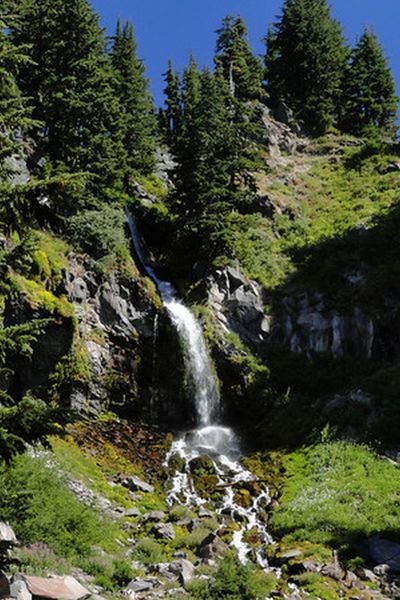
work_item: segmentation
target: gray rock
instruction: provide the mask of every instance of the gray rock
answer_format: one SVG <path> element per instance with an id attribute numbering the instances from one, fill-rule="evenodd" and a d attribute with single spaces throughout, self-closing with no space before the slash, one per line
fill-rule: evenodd
<path id="1" fill-rule="evenodd" d="M 141 511 L 136 507 L 133 507 L 125 511 L 125 516 L 130 517 L 138 517 L 141 515 Z"/>
<path id="2" fill-rule="evenodd" d="M 143 579 L 137 578 L 130 582 L 125 590 L 125 594 L 134 598 L 136 593 L 145 592 L 149 591 L 158 586 L 159 586 L 160 582 L 156 578 L 152 577 L 147 577 Z"/>
<path id="3" fill-rule="evenodd" d="M 215 534 L 211 533 L 204 539 L 200 546 L 198 550 L 198 556 L 201 558 L 214 560 L 220 557 L 228 551 L 229 547 Z"/>
<path id="4" fill-rule="evenodd" d="M 135 476 L 129 476 L 122 481 L 122 485 L 132 491 L 138 491 L 148 493 L 154 493 L 154 486 L 145 482 L 139 478 Z"/>
<path id="5" fill-rule="evenodd" d="M 210 518 L 214 517 L 214 513 L 208 510 L 203 507 L 200 507 L 198 514 L 199 518 Z"/>
<path id="6" fill-rule="evenodd" d="M 368 547 L 369 553 L 374 562 L 380 565 L 384 564 L 389 566 L 392 571 L 400 571 L 400 544 L 391 541 L 377 536 L 375 536 L 368 540 Z"/>
<path id="7" fill-rule="evenodd" d="M 165 520 L 167 516 L 165 512 L 156 510 L 145 513 L 142 517 L 142 521 L 146 522 L 151 521 L 161 521 Z"/>
<path id="8" fill-rule="evenodd" d="M 10 595 L 10 583 L 7 577 L 4 573 L 0 571 L 0 598 L 6 597 Z"/>
<path id="9" fill-rule="evenodd" d="M 163 539 L 167 539 L 171 540 L 175 539 L 175 534 L 173 526 L 171 523 L 158 523 L 153 527 L 152 531 L 154 534 L 156 538 Z"/>
<path id="10" fill-rule="evenodd" d="M 226 267 L 225 269 L 216 271 L 215 275 L 208 280 L 208 295 L 210 307 L 221 328 L 228 333 L 232 331 L 238 334 L 244 343 L 257 344 L 266 338 L 269 332 L 269 320 L 264 311 L 264 296 L 262 288 L 255 282 L 245 277 L 238 268 Z"/>
<path id="11" fill-rule="evenodd" d="M 195 572 L 195 568 L 193 564 L 189 561 L 184 558 L 177 560 L 170 564 L 170 571 L 178 576 L 179 581 L 184 587 L 193 579 Z"/>
<path id="12" fill-rule="evenodd" d="M 5 522 L 0 522 L 0 543 L 3 543 L 15 545 L 18 543 L 17 540 L 15 533 L 9 524 Z"/>
<path id="13" fill-rule="evenodd" d="M 15 598 L 15 600 L 32 600 L 32 595 L 29 590 L 26 582 L 22 580 L 16 580 L 11 583 L 10 588 L 10 593 L 12 598 Z"/>

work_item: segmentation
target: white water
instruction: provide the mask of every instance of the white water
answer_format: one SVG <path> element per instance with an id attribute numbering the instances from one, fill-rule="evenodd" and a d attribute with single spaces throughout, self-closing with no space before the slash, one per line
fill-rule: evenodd
<path id="1" fill-rule="evenodd" d="M 196 428 L 188 432 L 174 441 L 165 461 L 166 467 L 173 456 L 179 456 L 185 466 L 171 478 L 167 499 L 169 504 L 179 503 L 194 507 L 210 504 L 210 499 L 201 497 L 194 487 L 190 473 L 190 462 L 197 457 L 207 455 L 211 458 L 218 479 L 217 488 L 224 493 L 218 507 L 212 507 L 224 518 L 240 524 L 240 529 L 234 532 L 231 545 L 236 548 L 240 560 L 246 563 L 252 547 L 244 541 L 245 532 L 249 531 L 256 535 L 261 544 L 254 557 L 260 566 L 268 568 L 263 546 L 272 542 L 261 517 L 266 507 L 270 502 L 268 491 L 264 489 L 254 498 L 250 507 L 244 508 L 239 502 L 235 493 L 236 485 L 246 482 L 256 481 L 254 475 L 239 463 L 240 449 L 238 439 L 232 430 L 219 424 L 220 400 L 218 385 L 214 374 L 201 328 L 194 315 L 178 298 L 175 290 L 171 283 L 160 280 L 152 268 L 147 263 L 135 222 L 132 216 L 128 214 L 128 221 L 135 251 L 149 277 L 155 282 L 164 304 L 177 331 L 186 355 L 186 370 L 188 382 L 193 395 L 196 414 Z"/>

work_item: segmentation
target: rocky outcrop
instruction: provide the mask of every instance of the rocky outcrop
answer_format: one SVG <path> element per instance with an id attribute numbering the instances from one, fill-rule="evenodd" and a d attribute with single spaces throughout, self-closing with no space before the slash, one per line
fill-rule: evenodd
<path id="1" fill-rule="evenodd" d="M 367 359 L 371 358 L 376 334 L 376 327 L 372 319 L 360 306 L 346 307 L 346 310 L 331 307 L 340 304 L 316 292 L 294 291 L 292 296 L 285 296 L 275 302 L 273 310 L 267 313 L 265 307 L 267 299 L 265 292 L 258 283 L 245 277 L 239 268 L 228 267 L 218 271 L 208 280 L 208 301 L 215 321 L 224 333 L 234 332 L 239 335 L 242 342 L 256 346 L 263 342 L 285 346 L 292 352 L 310 355 L 314 353 L 328 353 L 335 357 L 341 357 L 347 355 L 362 357 Z"/>
<path id="2" fill-rule="evenodd" d="M 88 382 L 82 385 L 76 385 L 70 394 L 71 407 L 79 412 L 97 412 L 109 408 L 122 415 L 151 422 L 172 424 L 180 421 L 185 411 L 179 403 L 182 398 L 180 371 L 182 362 L 179 347 L 173 330 L 155 292 L 139 274 L 125 273 L 117 269 L 112 270 L 105 279 L 98 274 L 93 260 L 87 256 L 70 255 L 69 268 L 65 275 L 64 285 L 69 301 L 73 304 L 78 321 L 79 336 L 83 343 L 89 361 L 91 374 Z M 167 345 L 169 352 L 162 352 Z"/>
<path id="3" fill-rule="evenodd" d="M 303 352 L 307 354 L 316 353 L 329 353 L 335 357 L 341 357 L 345 355 L 357 356 L 368 359 L 371 357 L 374 340 L 375 328 L 373 321 L 359 306 L 350 307 L 346 312 L 340 311 L 336 308 L 327 308 L 327 301 L 321 294 L 304 292 L 299 294 L 283 298 L 278 307 L 271 323 L 270 342 L 286 345 L 292 352 L 298 353 Z"/>
<path id="4" fill-rule="evenodd" d="M 226 267 L 225 269 L 216 271 L 215 275 L 208 280 L 208 299 L 213 314 L 218 324 L 225 333 L 236 332 L 244 343 L 258 343 L 266 339 L 269 333 L 269 317 L 265 314 L 263 306 L 263 289 L 255 282 L 245 277 L 238 268 Z"/>

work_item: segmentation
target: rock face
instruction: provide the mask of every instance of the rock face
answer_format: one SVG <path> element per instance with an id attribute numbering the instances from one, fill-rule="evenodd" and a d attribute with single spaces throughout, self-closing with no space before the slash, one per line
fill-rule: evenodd
<path id="1" fill-rule="evenodd" d="M 246 343 L 257 343 L 266 339 L 269 332 L 269 317 L 264 313 L 263 304 L 263 290 L 255 281 L 250 280 L 243 275 L 238 268 L 226 267 L 225 269 L 216 271 L 215 275 L 208 280 L 208 296 L 211 309 L 221 328 L 227 333 L 232 331 L 238 334 L 242 341 Z"/>
<path id="2" fill-rule="evenodd" d="M 267 297 L 260 284 L 245 277 L 238 268 L 228 267 L 217 271 L 208 281 L 208 293 L 209 305 L 217 324 L 225 333 L 234 332 L 238 334 L 242 342 L 254 345 L 265 342 L 281 345 L 296 353 L 328 353 L 336 357 L 351 355 L 368 359 L 372 356 L 376 333 L 376 327 L 371 317 L 365 313 L 361 307 L 355 306 L 344 311 L 327 307 L 333 303 L 321 294 L 314 292 L 295 291 L 292 296 L 285 296 L 275 303 L 271 314 L 267 314 L 264 307 Z"/>
<path id="3" fill-rule="evenodd" d="M 371 357 L 374 340 L 375 328 L 372 319 L 357 305 L 344 314 L 336 309 L 328 309 L 325 300 L 322 295 L 317 293 L 311 294 L 305 292 L 298 295 L 283 298 L 272 323 L 270 341 L 287 346 L 292 352 L 319 353 L 329 353 L 336 357 L 347 355 L 359 356 L 367 359 Z"/>
<path id="4" fill-rule="evenodd" d="M 182 362 L 179 345 L 168 319 L 150 290 L 139 275 L 125 274 L 118 270 L 111 271 L 105 281 L 96 272 L 94 261 L 86 256 L 71 255 L 69 260 L 70 266 L 65 275 L 65 288 L 69 301 L 73 303 L 78 320 L 80 337 L 84 342 L 91 369 L 91 377 L 87 385 L 77 385 L 70 393 L 71 407 L 81 413 L 103 410 L 109 408 L 122 415 L 159 423 L 179 423 L 185 411 L 180 404 L 183 399 L 179 374 Z M 162 350 L 168 346 L 168 353 Z"/>

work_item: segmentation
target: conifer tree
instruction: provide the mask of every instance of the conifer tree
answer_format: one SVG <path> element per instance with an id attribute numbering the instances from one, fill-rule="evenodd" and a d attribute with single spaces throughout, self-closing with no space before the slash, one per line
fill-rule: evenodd
<path id="1" fill-rule="evenodd" d="M 387 133 L 394 133 L 396 129 L 396 119 L 398 100 L 395 94 L 395 83 L 383 51 L 374 33 L 366 29 L 357 44 L 352 53 L 349 66 L 346 72 L 343 102 L 343 119 L 342 123 L 343 129 L 353 134 L 358 135 L 379 129 Z"/>
<path id="2" fill-rule="evenodd" d="M 122 140 L 121 112 L 114 89 L 115 83 L 110 62 L 105 50 L 105 37 L 87 0 L 20 0 L 18 24 L 12 29 L 15 43 L 28 45 L 31 64 L 26 68 L 21 68 L 19 80 L 23 93 L 33 98 L 33 116 L 44 123 L 42 144 L 43 149 L 54 165 L 66 167 L 70 172 L 89 172 L 98 192 L 100 184 L 103 188 L 114 185 L 122 178 L 125 162 Z"/>
<path id="3" fill-rule="evenodd" d="M 253 54 L 250 47 L 247 28 L 244 20 L 240 17 L 227 16 L 223 21 L 221 28 L 217 30 L 217 39 L 215 63 L 221 68 L 225 78 L 229 83 L 232 95 L 242 99 L 254 98 L 259 96 L 261 87 L 262 74 L 260 62 Z"/>
<path id="4" fill-rule="evenodd" d="M 285 0 L 281 17 L 267 36 L 266 70 L 267 88 L 273 102 L 284 101 L 294 112 L 295 116 L 310 133 L 321 134 L 325 132 L 332 126 L 337 125 L 343 72 L 345 68 L 348 53 L 345 46 L 340 24 L 332 18 L 327 0 Z"/>
<path id="5" fill-rule="evenodd" d="M 154 105 L 148 90 L 148 81 L 145 77 L 143 63 L 137 56 L 137 46 L 132 25 L 128 22 L 123 25 L 118 20 L 112 51 L 112 62 L 117 79 L 117 91 L 121 106 L 124 112 L 123 125 L 124 134 L 123 139 L 124 145 L 128 155 L 127 161 L 130 169 L 145 173 L 150 173 L 154 167 L 155 157 L 155 143 L 154 139 L 155 123 Z"/>
<path id="6" fill-rule="evenodd" d="M 182 125 L 177 146 L 176 191 L 173 207 L 180 220 L 180 232 L 181 238 L 188 234 L 198 251 L 209 259 L 226 251 L 226 219 L 232 210 L 241 210 L 253 183 L 251 172 L 255 168 L 257 153 L 256 147 L 252 140 L 254 136 L 254 126 L 246 103 L 232 96 L 229 85 L 219 65 L 214 74 L 205 68 L 200 74 L 192 57 L 189 66 L 184 73 L 182 95 Z"/>
<path id="7" fill-rule="evenodd" d="M 167 71 L 164 75 L 164 79 L 166 86 L 164 90 L 166 107 L 162 112 L 162 123 L 161 125 L 165 140 L 169 147 L 174 151 L 179 134 L 182 117 L 182 112 L 180 94 L 180 81 L 178 73 L 174 70 L 171 59 L 168 63 Z"/>
<path id="8" fill-rule="evenodd" d="M 27 59 L 23 48 L 18 48 L 12 44 L 6 30 L 10 25 L 10 18 L 5 15 L 3 18 L 0 14 L 0 179 L 4 179 L 9 173 L 8 160 L 13 154 L 22 151 L 22 134 L 32 127 L 35 123 L 30 116 L 30 110 L 25 99 L 22 95 L 16 81 L 16 75 L 20 66 L 26 63 Z"/>

